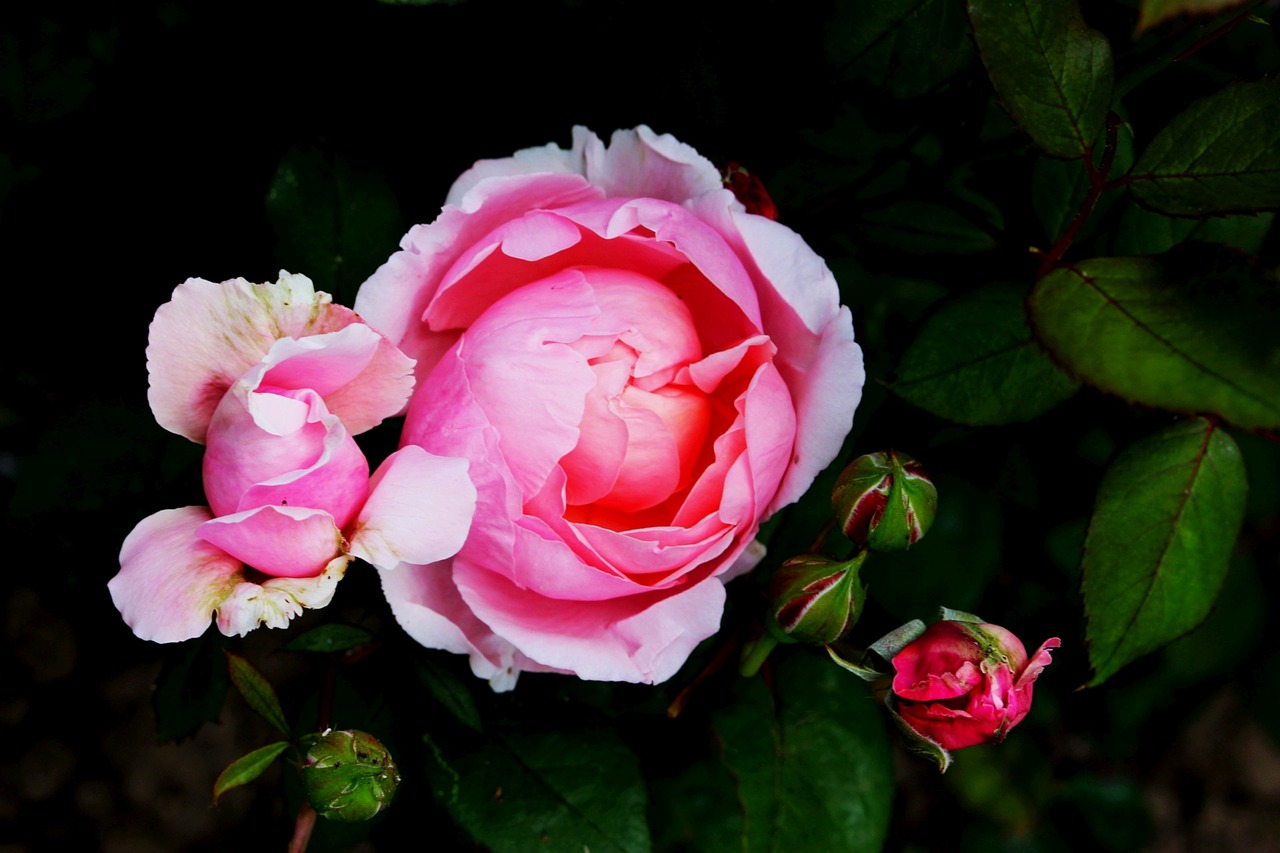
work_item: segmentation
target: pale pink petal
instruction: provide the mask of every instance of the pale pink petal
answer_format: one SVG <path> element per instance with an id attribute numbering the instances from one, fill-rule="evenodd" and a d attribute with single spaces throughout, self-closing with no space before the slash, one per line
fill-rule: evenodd
<path id="1" fill-rule="evenodd" d="M 465 602 L 482 622 L 538 664 L 576 673 L 581 679 L 657 683 L 672 677 L 696 645 L 717 631 L 725 597 L 723 586 L 716 577 L 679 589 L 592 602 L 574 602 L 573 606 L 522 589 L 497 574 L 468 564 L 460 557 L 454 560 L 454 578 Z"/>
<path id="2" fill-rule="evenodd" d="M 277 577 L 300 578 L 313 577 L 322 573 L 329 562 L 343 550 L 343 539 L 330 514 L 321 510 L 288 506 L 264 506 L 231 515 L 214 518 L 201 525 L 197 535 L 262 573 Z"/>
<path id="3" fill-rule="evenodd" d="M 459 205 L 468 192 L 480 182 L 488 178 L 517 176 L 530 174 L 549 173 L 585 175 L 583 149 L 592 140 L 598 141 L 593 133 L 581 127 L 573 127 L 573 147 L 569 150 L 560 149 L 555 143 L 520 150 L 510 157 L 480 160 L 458 178 L 450 189 L 445 204 Z"/>
<path id="4" fill-rule="evenodd" d="M 260 626 L 283 628 L 305 609 L 319 609 L 329 604 L 350 560 L 348 555 L 338 555 L 326 565 L 318 576 L 306 578 L 271 578 L 259 584 L 246 581 L 238 585 L 220 607 L 217 622 L 220 631 L 226 636 L 243 635 Z"/>
<path id="5" fill-rule="evenodd" d="M 405 564 L 393 570 L 379 573 L 384 593 L 395 618 L 408 635 L 423 646 L 469 656 L 474 675 L 489 680 L 497 691 L 510 690 L 514 685 L 519 671 L 516 647 L 497 636 L 478 619 L 461 598 L 452 580 L 449 563 L 445 562 L 422 566 Z"/>
<path id="6" fill-rule="evenodd" d="M 578 339 L 598 312 L 590 289 L 579 272 L 568 270 L 551 278 L 525 286 L 492 306 L 468 331 L 460 351 L 468 385 L 478 405 L 501 438 L 505 463 L 524 494 L 535 494 L 558 461 L 576 445 L 587 393 L 595 386 L 596 376 L 583 357 L 566 345 Z M 427 382 L 423 393 L 430 397 L 439 382 L 434 374 Z"/>
<path id="7" fill-rule="evenodd" d="M 476 490 L 467 473 L 469 464 L 466 459 L 435 456 L 411 444 L 390 455 L 379 468 L 370 483 L 370 495 L 349 533 L 350 553 L 381 569 L 393 569 L 400 563 L 428 564 L 454 555 L 466 540 L 476 503 Z"/>
<path id="8" fill-rule="evenodd" d="M 650 197 L 678 203 L 724 186 L 715 166 L 692 147 L 677 140 L 669 134 L 658 135 L 642 124 L 634 130 L 618 130 L 614 132 L 606 149 L 597 143 L 585 145 L 586 175 L 593 184 L 601 186 L 610 197 Z"/>
<path id="9" fill-rule="evenodd" d="M 177 287 L 170 301 L 159 308 L 151 325 L 147 354 L 150 383 L 148 396 L 155 419 L 165 428 L 202 444 L 215 408 L 231 384 L 262 359 L 277 338 L 297 337 L 335 331 L 358 320 L 350 310 L 332 304 L 329 294 L 315 292 L 308 278 L 283 272 L 277 284 L 252 284 L 240 278 L 219 284 L 192 278 Z"/>
<path id="10" fill-rule="evenodd" d="M 213 614 L 243 579 L 242 562 L 197 537 L 197 529 L 212 516 L 205 507 L 184 507 L 158 512 L 141 521 L 125 539 L 120 555 L 120 571 L 108 583 L 113 602 L 128 625 L 139 638 L 159 642 L 178 642 L 200 636 L 208 628 Z"/>
<path id="11" fill-rule="evenodd" d="M 382 337 L 367 325 L 356 324 L 335 332 L 305 337 L 300 339 L 284 338 L 275 341 L 261 362 L 261 375 L 253 387 L 267 386 L 276 389 L 310 389 L 325 397 L 360 376 L 374 357 Z"/>

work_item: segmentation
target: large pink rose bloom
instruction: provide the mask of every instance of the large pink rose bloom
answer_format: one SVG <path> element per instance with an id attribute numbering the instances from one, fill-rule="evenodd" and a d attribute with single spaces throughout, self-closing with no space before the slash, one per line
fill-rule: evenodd
<path id="1" fill-rule="evenodd" d="M 950 621 L 936 622 L 894 657 L 893 693 L 898 697 L 896 712 L 911 729 L 948 750 L 999 742 L 1030 712 L 1034 684 L 1044 667 L 1051 663 L 1051 650 L 1061 646 L 1058 638 L 1047 639 L 1029 660 L 1023 643 L 1007 629 L 993 624 Z"/>
<path id="2" fill-rule="evenodd" d="M 119 572 L 109 583 L 110 595 L 127 623 L 141 638 L 170 643 L 201 635 L 214 615 L 223 634 L 243 634 L 261 625 L 281 628 L 304 609 L 327 605 L 352 556 L 391 569 L 407 558 L 425 562 L 453 555 L 464 539 L 476 497 L 463 460 L 438 458 L 417 447 L 405 447 L 387 459 L 371 480 L 367 461 L 351 436 L 400 410 L 413 387 L 412 362 L 348 309 L 334 305 L 304 277 L 285 274 L 277 285 L 188 280 L 156 314 L 148 350 L 153 411 L 162 425 L 207 445 L 202 467 L 208 507 L 187 507 L 159 512 L 141 521 L 124 541 Z"/>
<path id="3" fill-rule="evenodd" d="M 839 450 L 860 395 L 864 372 L 848 309 L 839 305 L 836 282 L 822 260 L 791 229 L 747 211 L 723 185 L 714 166 L 688 146 L 643 127 L 615 133 L 609 145 L 578 127 L 570 151 L 551 145 L 476 164 L 456 182 L 438 219 L 408 232 L 400 250 L 363 285 L 355 309 L 416 360 L 419 382 L 409 408 L 402 444 L 469 460 L 479 497 L 474 524 L 459 554 L 437 564 L 405 566 L 383 576 L 384 589 L 400 624 L 423 645 L 469 654 L 474 672 L 506 690 L 521 670 L 571 672 L 588 679 L 657 683 L 674 675 L 696 644 L 718 630 L 724 599 L 724 581 L 752 567 L 764 552 L 752 542 L 762 519 L 799 497 Z"/>

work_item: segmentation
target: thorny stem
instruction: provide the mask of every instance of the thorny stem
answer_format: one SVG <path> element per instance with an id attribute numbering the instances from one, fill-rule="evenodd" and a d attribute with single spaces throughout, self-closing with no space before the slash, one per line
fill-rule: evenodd
<path id="1" fill-rule="evenodd" d="M 1107 177 L 1113 165 L 1117 144 L 1119 117 L 1113 112 L 1107 115 L 1104 148 L 1100 162 L 1095 166 L 1092 152 L 1086 152 L 1084 164 L 1089 180 L 1089 188 L 1070 224 L 1056 243 L 1043 257 L 1036 278 L 1042 278 L 1055 268 L 1073 242 L 1102 195 L 1109 187 Z"/>

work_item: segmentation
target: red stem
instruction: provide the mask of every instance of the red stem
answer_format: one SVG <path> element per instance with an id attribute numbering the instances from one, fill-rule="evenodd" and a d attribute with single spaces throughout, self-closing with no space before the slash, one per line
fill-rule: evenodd
<path id="1" fill-rule="evenodd" d="M 1230 33 L 1246 19 L 1252 15 L 1254 7 L 1250 8 L 1240 13 L 1217 29 L 1209 33 L 1173 58 L 1173 63 L 1185 60 L 1206 46 Z"/>
<path id="2" fill-rule="evenodd" d="M 304 853 L 308 844 L 316 822 L 317 814 L 309 802 L 304 801 L 297 817 L 293 834 L 288 847 L 288 853 Z"/>
<path id="3" fill-rule="evenodd" d="M 1091 151 L 1085 153 L 1084 164 L 1089 180 L 1089 188 L 1078 210 L 1067 228 L 1054 246 L 1044 255 L 1036 278 L 1042 278 L 1055 268 L 1071 245 L 1096 205 L 1104 191 L 1109 188 L 1107 177 L 1114 163 L 1120 119 L 1114 112 L 1107 115 L 1104 148 L 1100 164 L 1095 168 Z"/>

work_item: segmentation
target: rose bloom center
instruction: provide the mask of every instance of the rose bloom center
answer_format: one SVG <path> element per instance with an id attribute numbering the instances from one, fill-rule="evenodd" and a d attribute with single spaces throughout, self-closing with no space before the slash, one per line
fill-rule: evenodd
<path id="1" fill-rule="evenodd" d="M 704 356 L 689 309 L 675 293 L 659 282 L 633 271 L 599 268 L 580 268 L 592 289 L 601 313 L 588 333 L 569 346 L 586 359 L 597 380 L 587 395 L 578 443 L 559 463 L 566 473 L 567 520 L 614 526 L 607 517 L 615 513 L 631 513 L 655 507 L 690 485 L 699 467 L 711 418 L 711 407 L 706 395 L 692 383 L 687 367 Z"/>

